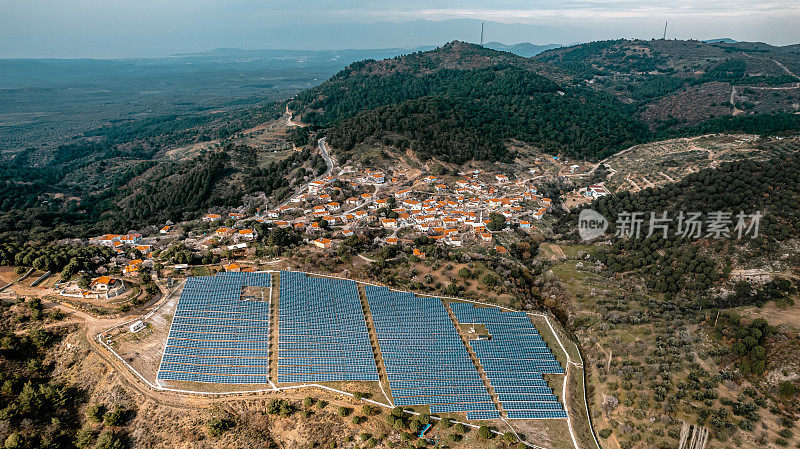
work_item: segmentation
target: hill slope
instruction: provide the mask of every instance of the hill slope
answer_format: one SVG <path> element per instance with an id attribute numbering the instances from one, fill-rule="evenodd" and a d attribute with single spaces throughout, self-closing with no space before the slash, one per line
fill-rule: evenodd
<path id="1" fill-rule="evenodd" d="M 438 157 L 451 162 L 463 162 L 471 158 L 508 161 L 513 158 L 503 144 L 509 138 L 535 143 L 547 151 L 579 157 L 595 158 L 610 154 L 642 138 L 644 127 L 631 117 L 632 110 L 608 94 L 580 86 L 569 85 L 570 77 L 550 66 L 522 57 L 460 42 L 452 42 L 438 49 L 382 61 L 367 61 L 351 65 L 327 82 L 298 96 L 291 107 L 302 112 L 304 121 L 318 127 L 328 127 L 331 145 L 348 152 L 359 144 L 377 141 L 415 150 L 421 158 Z"/>
<path id="2" fill-rule="evenodd" d="M 368 60 L 351 65 L 324 83 L 297 96 L 290 107 L 301 113 L 304 121 L 318 128 L 326 128 L 331 144 L 346 155 L 359 147 L 379 144 L 414 150 L 421 159 L 436 157 L 454 163 L 474 159 L 508 162 L 514 158 L 505 145 L 511 139 L 527 142 L 547 152 L 596 161 L 634 143 L 713 128 L 718 131 L 752 129 L 752 120 L 746 117 L 720 121 L 719 116 L 796 112 L 800 99 L 793 67 L 800 67 L 799 55 L 782 48 L 750 43 L 708 44 L 691 41 L 619 41 L 598 42 L 550 50 L 531 59 L 462 42 L 452 42 L 437 49 L 380 61 Z M 795 117 L 781 117 L 780 123 L 789 123 L 788 129 L 796 129 L 800 121 Z M 783 131 L 788 126 L 782 125 L 766 132 Z"/>
<path id="3" fill-rule="evenodd" d="M 577 80 L 584 80 L 597 89 L 612 93 L 623 102 L 636 106 L 638 116 L 652 128 L 689 125 L 721 115 L 790 112 L 797 112 L 800 101 L 800 91 L 796 83 L 800 81 L 800 56 L 788 47 L 776 47 L 765 44 L 742 42 L 737 43 L 659 40 L 645 41 L 616 40 L 595 42 L 550 50 L 533 57 L 538 61 L 553 65 L 571 75 Z"/>

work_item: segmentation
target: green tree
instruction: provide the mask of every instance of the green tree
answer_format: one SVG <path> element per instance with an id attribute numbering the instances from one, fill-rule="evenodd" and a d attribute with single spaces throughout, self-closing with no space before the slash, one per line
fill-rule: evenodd
<path id="1" fill-rule="evenodd" d="M 9 434 L 4 443 L 4 447 L 7 449 L 17 449 L 23 447 L 23 440 L 21 435 L 17 432 L 12 432 L 14 433 Z"/>
<path id="2" fill-rule="evenodd" d="M 223 434 L 235 426 L 235 422 L 231 419 L 215 416 L 208 421 L 206 426 L 209 434 L 213 437 L 217 437 Z"/>
<path id="3" fill-rule="evenodd" d="M 104 416 L 106 412 L 106 406 L 101 403 L 97 403 L 91 405 L 87 408 L 86 415 L 88 419 L 92 422 L 98 423 L 102 421 Z"/>
<path id="4" fill-rule="evenodd" d="M 100 434 L 94 447 L 94 449 L 124 449 L 126 445 L 120 437 L 110 430 L 105 430 Z"/>
<path id="5" fill-rule="evenodd" d="M 790 398 L 794 396 L 796 392 L 796 388 L 792 382 L 788 381 L 784 381 L 779 384 L 778 390 L 781 396 L 785 398 Z"/>

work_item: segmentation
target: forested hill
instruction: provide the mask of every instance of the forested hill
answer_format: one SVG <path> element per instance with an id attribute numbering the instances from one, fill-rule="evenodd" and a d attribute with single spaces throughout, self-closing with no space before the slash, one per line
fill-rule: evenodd
<path id="1" fill-rule="evenodd" d="M 325 129 L 331 144 L 346 158 L 361 145 L 382 143 L 403 150 L 411 147 L 422 159 L 434 157 L 453 162 L 477 159 L 508 162 L 514 158 L 505 145 L 511 138 L 526 142 L 551 153 L 592 160 L 600 159 L 635 143 L 708 129 L 736 131 L 753 128 L 753 123 L 781 123 L 763 129 L 768 133 L 800 128 L 800 118 L 785 115 L 795 110 L 800 89 L 793 89 L 795 66 L 800 72 L 800 59 L 795 51 L 758 44 L 709 44 L 685 41 L 605 41 L 552 50 L 531 58 L 455 41 L 437 49 L 379 61 L 367 60 L 352 64 L 321 85 L 300 94 L 289 104 L 309 125 Z M 736 90 L 754 100 L 729 103 L 732 87 L 741 84 Z M 784 113 L 779 120 L 753 120 L 752 115 Z M 735 112 L 734 120 L 719 120 Z M 761 87 L 787 87 L 779 90 L 766 90 Z"/>
<path id="2" fill-rule="evenodd" d="M 733 43 L 669 40 L 631 41 L 626 39 L 596 42 L 549 50 L 534 57 L 537 61 L 554 66 L 573 77 L 575 82 L 590 84 L 596 89 L 611 93 L 620 100 L 636 107 L 637 116 L 653 128 L 686 126 L 724 115 L 770 114 L 780 112 L 796 112 L 800 93 L 796 83 L 800 81 L 800 54 L 795 46 L 777 47 L 761 43 L 739 42 Z"/>
<path id="3" fill-rule="evenodd" d="M 438 49 L 381 61 L 365 61 L 351 65 L 325 83 L 298 96 L 292 104 L 293 109 L 301 111 L 304 122 L 319 127 L 329 127 L 329 141 L 335 148 L 347 152 L 361 143 L 376 140 L 391 144 L 401 149 L 410 147 L 422 158 L 436 157 L 453 162 L 463 162 L 471 158 L 508 161 L 514 158 L 503 145 L 507 139 L 518 139 L 540 145 L 546 151 L 590 158 L 608 155 L 641 139 L 645 127 L 631 117 L 633 111 L 610 95 L 583 87 L 568 85 L 568 78 L 558 70 L 526 58 L 461 42 L 452 42 Z"/>

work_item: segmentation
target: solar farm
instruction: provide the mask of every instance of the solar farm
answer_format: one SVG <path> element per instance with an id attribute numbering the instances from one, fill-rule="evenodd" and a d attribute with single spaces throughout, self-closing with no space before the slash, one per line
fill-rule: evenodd
<path id="1" fill-rule="evenodd" d="M 157 379 L 165 380 L 228 384 L 253 384 L 268 383 L 269 365 L 269 303 L 261 300 L 242 300 L 242 289 L 247 286 L 266 288 L 270 287 L 271 277 L 269 273 L 221 273 L 214 276 L 188 278 L 181 295 L 172 323 Z"/>
<path id="2" fill-rule="evenodd" d="M 249 385 L 253 390 L 335 382 L 375 382 L 390 387 L 384 392 L 389 405 L 427 409 L 434 414 L 457 413 L 468 420 L 513 419 L 566 419 L 566 411 L 545 379 L 546 374 L 564 374 L 564 370 L 526 313 L 451 301 L 367 284 L 359 292 L 359 283 L 345 279 L 313 276 L 300 272 L 284 271 L 267 273 L 225 273 L 188 279 L 180 295 L 157 375 L 158 383 L 168 387 L 187 382 L 224 385 Z M 460 332 L 458 327 L 483 325 L 489 335 L 480 338 L 474 333 Z"/>

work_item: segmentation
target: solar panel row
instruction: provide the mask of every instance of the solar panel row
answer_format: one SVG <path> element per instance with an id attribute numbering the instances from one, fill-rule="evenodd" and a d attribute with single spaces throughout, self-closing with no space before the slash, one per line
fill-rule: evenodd
<path id="1" fill-rule="evenodd" d="M 241 299 L 243 286 L 269 287 L 271 280 L 269 273 L 219 273 L 215 276 L 190 277 L 182 290 L 171 326 L 165 350 L 157 376 L 158 380 L 173 380 L 229 384 L 268 383 L 269 359 L 269 304 L 265 301 L 246 301 Z"/>
<path id="2" fill-rule="evenodd" d="M 566 418 L 567 416 L 566 411 L 562 410 L 525 410 L 523 411 L 508 411 L 507 413 L 508 419 L 547 419 Z"/>
<path id="3" fill-rule="evenodd" d="M 496 411 L 483 411 L 469 412 L 466 414 L 467 420 L 473 420 L 496 419 L 500 418 L 499 412 L 495 410 Z"/>
<path id="4" fill-rule="evenodd" d="M 279 314 L 278 371 L 278 383 L 357 380 L 378 380 L 377 368 L 356 283 L 352 281 L 337 279 L 310 277 L 304 273 L 283 271 L 280 278 Z"/>
<path id="5" fill-rule="evenodd" d="M 563 407 L 544 380 L 542 373 L 564 373 L 563 369 L 550 351 L 527 315 L 522 312 L 506 312 L 498 308 L 488 307 L 476 307 L 470 303 L 451 303 L 450 305 L 459 323 L 476 324 L 483 324 L 492 338 L 485 340 L 474 340 L 470 342 L 503 408 L 511 419 L 537 419 L 566 417 Z"/>
<path id="6" fill-rule="evenodd" d="M 278 383 L 297 383 L 320 382 L 347 381 L 375 381 L 375 376 L 368 373 L 325 373 L 323 374 L 308 374 L 286 375 L 278 375 Z"/>
<path id="7" fill-rule="evenodd" d="M 442 404 L 434 404 L 430 405 L 430 413 L 451 413 L 458 412 L 481 411 L 497 411 L 493 402 L 479 402 L 477 403 Z"/>
<path id="8" fill-rule="evenodd" d="M 441 300 L 437 298 L 419 297 L 411 293 L 391 291 L 387 288 L 367 285 L 365 289 L 370 310 L 377 334 L 382 358 L 385 366 L 395 404 L 399 406 L 429 405 L 432 413 L 496 410 L 475 366 L 461 340 Z"/>

